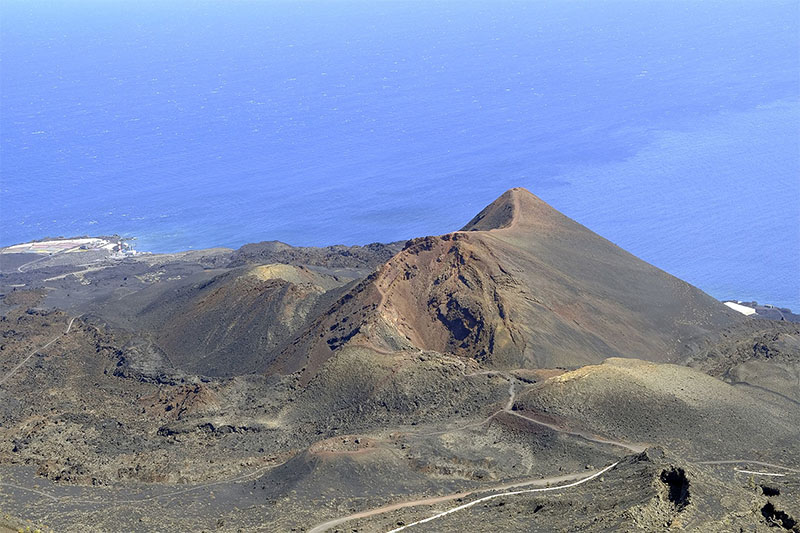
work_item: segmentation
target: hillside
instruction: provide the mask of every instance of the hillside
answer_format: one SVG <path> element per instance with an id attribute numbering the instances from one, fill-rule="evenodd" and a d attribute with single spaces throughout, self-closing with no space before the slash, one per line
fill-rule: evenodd
<path id="1" fill-rule="evenodd" d="M 797 464 L 800 460 L 800 450 L 796 445 L 800 420 L 800 410 L 788 399 L 772 398 L 766 401 L 750 389 L 736 387 L 690 368 L 669 364 L 657 364 L 633 359 L 611 358 L 598 365 L 590 365 L 549 379 L 532 387 L 517 397 L 513 410 L 533 417 L 542 416 L 553 419 L 570 421 L 576 429 L 635 442 L 665 445 L 691 459 L 710 458 L 717 456 L 732 457 L 746 449 L 750 457 L 785 464 Z"/>
<path id="2" fill-rule="evenodd" d="M 325 294 L 347 284 L 352 279 L 323 274 L 305 267 L 281 264 L 270 264 L 223 273 L 206 282 L 184 286 L 172 293 L 169 298 L 158 298 L 138 312 L 135 320 L 139 328 L 146 324 L 159 347 L 167 353 L 173 363 L 182 370 L 193 373 L 214 376 L 229 376 L 257 371 L 268 361 L 270 354 L 289 340 L 323 309 L 330 304 L 331 298 Z"/>
<path id="3" fill-rule="evenodd" d="M 453 353 L 474 359 L 495 368 L 519 368 L 574 367 L 598 362 L 608 357 L 633 357 L 669 363 L 709 339 L 722 327 L 741 321 L 740 317 L 700 290 L 639 259 L 563 215 L 526 190 L 512 188 L 487 207 L 459 232 L 409 241 L 404 249 L 341 299 L 283 354 L 280 371 L 294 371 L 304 368 L 310 375 L 339 347 L 346 343 L 362 344 L 384 351 L 419 349 Z"/>

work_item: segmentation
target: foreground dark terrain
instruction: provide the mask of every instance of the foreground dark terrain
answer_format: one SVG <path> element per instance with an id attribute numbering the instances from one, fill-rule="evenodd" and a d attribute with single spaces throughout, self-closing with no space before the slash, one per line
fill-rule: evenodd
<path id="1" fill-rule="evenodd" d="M 0 254 L 0 532 L 29 527 L 58 531 L 584 531 L 800 531 L 800 324 L 741 316 L 694 287 L 634 257 L 556 211 L 522 188 L 506 192 L 456 233 L 364 247 L 297 248 L 276 242 L 164 255 Z"/>

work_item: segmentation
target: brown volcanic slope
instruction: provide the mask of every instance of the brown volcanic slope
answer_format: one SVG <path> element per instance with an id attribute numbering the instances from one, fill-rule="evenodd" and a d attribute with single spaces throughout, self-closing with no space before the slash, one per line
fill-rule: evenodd
<path id="1" fill-rule="evenodd" d="M 777 397 L 762 398 L 757 390 L 736 387 L 685 366 L 653 363 L 634 359 L 611 358 L 598 365 L 589 365 L 551 378 L 533 386 L 517 396 L 513 410 L 529 416 L 545 416 L 551 419 L 566 420 L 573 429 L 636 442 L 663 445 L 685 457 L 700 460 L 737 457 L 744 454 L 749 458 L 795 466 L 800 460 L 800 410 L 792 400 Z"/>
<path id="2" fill-rule="evenodd" d="M 459 232 L 409 241 L 404 249 L 337 302 L 284 352 L 271 371 L 287 372 L 305 369 L 304 379 L 309 380 L 334 350 L 346 343 L 363 344 L 379 350 L 423 349 L 468 356 L 495 367 L 575 367 L 618 356 L 669 362 L 739 318 L 710 296 L 632 255 L 565 216 L 523 188 L 509 190 L 482 211 Z"/>
<path id="3" fill-rule="evenodd" d="M 321 312 L 325 310 L 339 294 L 336 290 L 353 280 L 320 273 L 306 267 L 281 264 L 269 264 L 226 272 L 205 282 L 186 285 L 155 299 L 140 311 L 135 318 L 138 326 L 148 326 L 158 346 L 165 351 L 172 363 L 184 371 L 218 377 L 235 375 L 256 371 L 269 359 L 271 353 L 290 340 Z"/>

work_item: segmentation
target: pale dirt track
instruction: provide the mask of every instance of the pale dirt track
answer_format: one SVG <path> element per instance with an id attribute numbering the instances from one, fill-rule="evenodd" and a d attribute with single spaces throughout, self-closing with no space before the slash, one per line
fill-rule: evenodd
<path id="1" fill-rule="evenodd" d="M 50 256 L 44 256 L 33 260 L 18 267 L 17 268 L 18 272 L 23 273 L 24 273 L 24 267 L 34 264 L 48 258 Z"/>
<path id="2" fill-rule="evenodd" d="M 769 463 L 752 460 L 737 459 L 735 460 L 702 461 L 697 461 L 697 464 L 708 465 L 718 465 L 741 464 L 750 464 L 780 469 L 795 473 L 800 473 L 800 470 L 780 465 Z"/>
<path id="3" fill-rule="evenodd" d="M 426 523 L 445 516 L 452 513 L 468 508 L 480 503 L 496 498 L 538 492 L 561 490 L 577 486 L 596 478 L 614 467 L 619 463 L 614 463 L 601 470 L 579 480 L 562 486 L 528 489 L 516 491 L 504 492 L 487 496 L 448 510 L 410 524 L 392 530 L 388 533 L 395 533 L 419 524 Z"/>
<path id="4" fill-rule="evenodd" d="M 366 518 L 401 509 L 425 505 L 433 505 L 484 492 L 505 491 L 509 489 L 533 485 L 546 485 L 566 481 L 579 480 L 576 482 L 561 486 L 500 493 L 482 498 L 422 521 L 407 525 L 395 531 L 448 514 L 456 510 L 468 507 L 482 501 L 500 496 L 528 492 L 557 490 L 578 485 L 596 477 L 618 464 L 614 464 L 583 478 L 586 473 L 565 475 L 532 480 L 477 489 L 470 491 L 441 496 L 402 502 L 364 511 L 325 522 L 312 528 L 308 533 L 320 533 L 346 522 L 361 518 Z"/>
<path id="5" fill-rule="evenodd" d="M 787 474 L 777 473 L 771 473 L 755 471 L 746 470 L 735 468 L 734 467 L 734 471 L 738 473 L 757 475 L 776 477 L 785 477 Z"/>
<path id="6" fill-rule="evenodd" d="M 496 411 L 479 423 L 469 425 L 458 429 L 464 429 L 481 425 L 488 422 L 502 412 L 548 428 L 558 432 L 575 436 L 596 443 L 610 445 L 622 448 L 634 453 L 640 453 L 646 449 L 649 445 L 638 443 L 627 443 L 610 439 L 607 439 L 584 432 L 576 431 L 572 431 L 557 425 L 525 415 L 512 409 L 516 398 L 516 378 L 502 371 L 483 371 L 465 375 L 465 377 L 480 375 L 497 375 L 501 376 L 509 381 L 509 398 L 503 409 Z"/>
<path id="7" fill-rule="evenodd" d="M 46 349 L 62 336 L 68 334 L 74 322 L 77 317 L 73 317 L 68 324 L 63 334 L 58 335 L 45 344 L 33 350 L 19 363 L 8 372 L 0 381 L 0 386 L 4 383 L 18 370 L 37 353 Z"/>
<path id="8" fill-rule="evenodd" d="M 611 445 L 623 448 L 634 453 L 642 453 L 648 446 L 644 444 L 631 444 L 604 438 L 596 437 L 586 433 L 574 431 L 570 431 L 553 424 L 538 420 L 515 411 L 506 410 L 509 414 L 525 420 L 551 429 L 558 432 L 578 437 L 591 442 L 602 444 Z"/>

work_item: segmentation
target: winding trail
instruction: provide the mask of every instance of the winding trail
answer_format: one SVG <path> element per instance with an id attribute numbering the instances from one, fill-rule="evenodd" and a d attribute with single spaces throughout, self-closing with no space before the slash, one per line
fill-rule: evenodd
<path id="1" fill-rule="evenodd" d="M 76 271 L 70 272 L 41 280 L 44 282 L 54 281 L 60 279 L 64 279 L 69 276 L 73 275 L 80 278 L 83 274 L 98 271 L 108 267 L 104 265 L 105 266 L 93 267 L 89 267 L 83 270 Z M 78 265 L 81 266 L 89 266 L 87 265 Z"/>
<path id="2" fill-rule="evenodd" d="M 6 486 L 14 488 L 20 490 L 29 492 L 34 493 L 49 499 L 56 502 L 62 501 L 59 498 L 45 492 L 35 489 L 30 488 L 8 483 L 0 483 L 0 486 Z"/>
<path id="3" fill-rule="evenodd" d="M 455 428 L 450 428 L 442 430 L 429 432 L 413 432 L 417 435 L 421 435 L 434 436 L 479 427 L 489 422 L 498 415 L 504 412 L 509 412 L 513 406 L 516 394 L 515 389 L 516 382 L 514 378 L 502 372 L 492 371 L 485 371 L 464 375 L 467 377 L 478 375 L 485 375 L 494 374 L 501 375 L 510 382 L 509 387 L 509 399 L 503 409 L 500 409 L 492 413 L 483 420 Z"/>
<path id="4" fill-rule="evenodd" d="M 25 267 L 29 266 L 57 255 L 78 251 L 80 250 L 80 243 L 74 247 L 52 253 L 41 253 L 41 257 L 39 257 L 29 262 L 23 264 L 17 267 L 17 271 L 21 273 L 25 273 Z M 35 253 L 40 253 L 38 252 L 32 252 Z"/>
<path id="5" fill-rule="evenodd" d="M 777 473 L 771 473 L 755 471 L 746 470 L 735 468 L 734 467 L 734 471 L 738 473 L 750 474 L 767 476 L 780 477 L 785 477 L 787 474 Z"/>
<path id="6" fill-rule="evenodd" d="M 795 473 L 800 473 L 800 470 L 780 465 L 769 463 L 752 460 L 736 459 L 734 460 L 703 461 L 695 461 L 696 464 L 707 465 L 717 465 L 740 464 L 750 464 L 768 467 L 772 468 L 776 468 Z"/>
<path id="7" fill-rule="evenodd" d="M 644 444 L 631 444 L 613 440 L 593 436 L 584 432 L 572 431 L 563 428 L 557 425 L 542 421 L 522 414 L 516 411 L 506 410 L 507 413 L 530 422 L 546 427 L 558 432 L 578 437 L 591 442 L 620 447 L 634 453 L 642 453 L 648 446 Z"/>
<path id="8" fill-rule="evenodd" d="M 437 514 L 432 516 L 392 530 L 387 533 L 395 533 L 422 523 L 426 523 L 453 513 L 473 506 L 480 503 L 496 498 L 536 492 L 542 492 L 566 489 L 580 485 L 598 477 L 616 466 L 619 462 L 616 462 L 589 476 L 569 484 L 560 486 L 520 490 L 508 492 L 504 492 L 487 496 Z"/>
<path id="9" fill-rule="evenodd" d="M 17 271 L 20 273 L 24 273 L 24 267 L 34 264 L 41 261 L 51 256 L 47 255 L 41 257 L 40 257 L 33 260 L 29 262 L 23 264 L 17 267 Z"/>
<path id="10" fill-rule="evenodd" d="M 447 430 L 440 433 L 439 434 L 482 425 L 488 422 L 501 413 L 505 413 L 548 428 L 554 431 L 578 437 L 591 442 L 619 447 L 634 453 L 641 453 L 649 446 L 645 444 L 635 443 L 627 443 L 610 439 L 607 439 L 584 432 L 578 431 L 571 431 L 561 426 L 525 415 L 513 409 L 516 397 L 516 391 L 515 386 L 518 379 L 513 376 L 501 371 L 482 371 L 464 375 L 467 377 L 478 375 L 498 375 L 503 377 L 509 381 L 509 398 L 503 409 L 497 411 L 493 413 L 483 421 L 452 430 Z"/>
<path id="11" fill-rule="evenodd" d="M 43 351 L 59 339 L 63 335 L 67 335 L 69 332 L 74 322 L 80 316 L 72 317 L 63 333 L 58 335 L 45 344 L 33 350 L 19 363 L 8 372 L 0 381 L 0 386 L 4 383 L 29 360 L 37 353 Z"/>
<path id="12" fill-rule="evenodd" d="M 732 381 L 731 385 L 735 386 L 755 389 L 769 394 L 774 395 L 784 400 L 795 404 L 800 406 L 800 401 L 797 400 L 781 393 L 767 388 L 742 381 Z M 798 377 L 797 387 L 800 388 L 800 377 Z"/>
<path id="13" fill-rule="evenodd" d="M 33 350 L 19 363 L 8 372 L 0 381 L 0 386 L 4 383 L 32 357 L 37 353 L 44 350 L 58 340 L 60 336 L 57 336 L 45 344 Z"/>
<path id="14" fill-rule="evenodd" d="M 433 505 L 484 492 L 505 491 L 482 498 L 431 517 L 402 527 L 392 531 L 397 531 L 414 525 L 432 520 L 461 509 L 469 507 L 483 501 L 502 496 L 541 491 L 550 491 L 573 487 L 595 478 L 612 468 L 619 463 L 615 463 L 584 478 L 584 473 L 578 474 L 571 474 L 547 478 L 542 478 L 520 482 L 483 488 L 442 496 L 402 502 L 388 505 L 356 513 L 320 524 L 310 529 L 308 533 L 321 533 L 346 522 L 361 518 L 367 518 L 396 510 L 424 505 Z M 543 485 L 572 480 L 578 481 L 565 485 L 507 492 L 510 489 L 533 485 Z"/>

